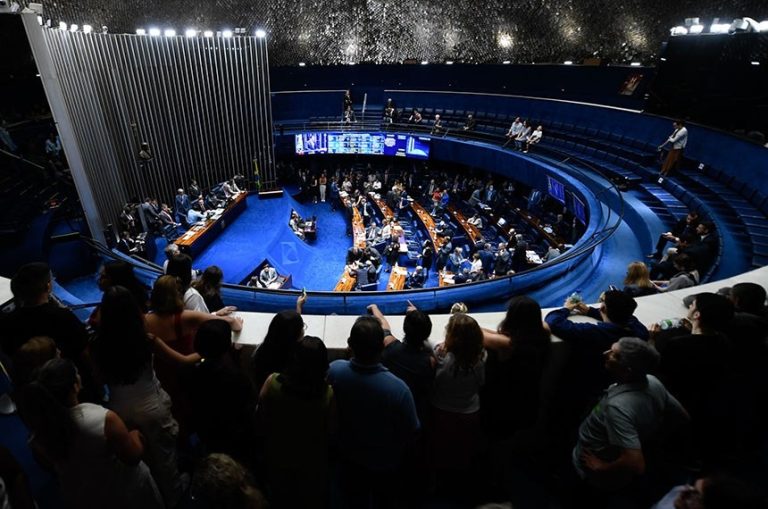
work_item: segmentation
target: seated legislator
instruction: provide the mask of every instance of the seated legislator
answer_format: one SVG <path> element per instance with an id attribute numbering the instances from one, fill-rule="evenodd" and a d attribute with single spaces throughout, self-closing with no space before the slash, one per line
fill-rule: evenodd
<path id="1" fill-rule="evenodd" d="M 479 214 L 475 213 L 471 218 L 467 220 L 467 223 L 472 225 L 479 229 L 483 229 L 483 222 L 482 217 L 479 216 Z"/>
<path id="2" fill-rule="evenodd" d="M 196 223 L 201 222 L 205 220 L 205 214 L 191 207 L 187 212 L 186 217 L 188 224 L 192 225 Z"/>
<path id="3" fill-rule="evenodd" d="M 290 220 L 289 221 L 289 225 L 291 229 L 301 240 L 305 240 L 305 235 L 303 231 L 304 222 L 301 217 L 296 211 L 292 211 Z"/>
<path id="4" fill-rule="evenodd" d="M 529 151 L 531 146 L 537 144 L 541 141 L 542 135 L 543 134 L 541 124 L 526 138 L 526 143 L 525 148 L 523 152 L 526 153 Z"/>
<path id="5" fill-rule="evenodd" d="M 417 266 L 413 272 L 409 273 L 407 279 L 406 283 L 406 287 L 410 289 L 422 288 L 426 284 L 427 278 L 427 273 L 422 266 Z"/>
<path id="6" fill-rule="evenodd" d="M 411 115 L 408 120 L 409 123 L 419 124 L 422 122 L 423 118 L 421 114 L 418 110 L 414 109 Z"/>
<path id="7" fill-rule="evenodd" d="M 278 275 L 275 268 L 266 263 L 264 267 L 261 271 L 259 275 L 259 284 L 261 287 L 274 289 L 282 286 L 278 280 Z"/>
<path id="8" fill-rule="evenodd" d="M 223 182 L 222 185 L 222 191 L 224 192 L 225 196 L 228 200 L 233 198 L 237 196 L 241 191 L 238 187 L 235 181 L 235 177 L 231 179 Z"/>

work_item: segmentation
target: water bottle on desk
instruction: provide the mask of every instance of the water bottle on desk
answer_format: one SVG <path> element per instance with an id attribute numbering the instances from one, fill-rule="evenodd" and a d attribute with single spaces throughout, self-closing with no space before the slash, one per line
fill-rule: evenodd
<path id="1" fill-rule="evenodd" d="M 573 293 L 569 295 L 567 299 L 570 303 L 574 304 L 578 304 L 584 301 L 583 300 L 580 290 L 576 289 Z"/>

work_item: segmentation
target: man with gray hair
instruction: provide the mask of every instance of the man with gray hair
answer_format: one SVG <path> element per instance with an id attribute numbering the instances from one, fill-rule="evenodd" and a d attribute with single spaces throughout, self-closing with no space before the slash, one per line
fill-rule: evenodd
<path id="1" fill-rule="evenodd" d="M 649 374 L 658 366 L 660 357 L 655 348 L 639 338 L 625 337 L 616 342 L 604 354 L 605 368 L 618 382 L 608 387 L 599 402 L 581 424 L 572 456 L 573 465 L 581 478 L 602 489 L 615 489 L 628 485 L 634 477 L 645 473 L 646 465 L 643 449 L 644 442 L 657 436 L 661 428 L 686 421 L 689 415 L 657 378 Z"/>

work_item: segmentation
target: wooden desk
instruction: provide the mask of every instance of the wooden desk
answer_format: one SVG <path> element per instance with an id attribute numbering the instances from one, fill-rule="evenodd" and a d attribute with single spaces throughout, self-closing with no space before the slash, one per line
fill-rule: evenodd
<path id="1" fill-rule="evenodd" d="M 565 243 L 562 239 L 558 238 L 554 233 L 550 233 L 544 229 L 544 225 L 542 227 L 540 218 L 531 215 L 526 211 L 522 210 L 519 208 L 514 208 L 513 211 L 527 223 L 536 229 L 549 244 L 551 246 L 556 247 L 561 244 Z"/>
<path id="2" fill-rule="evenodd" d="M 404 289 L 407 278 L 408 270 L 404 267 L 397 266 L 392 268 L 392 269 L 387 287 L 387 291 L 396 291 Z"/>
<path id="3" fill-rule="evenodd" d="M 334 288 L 334 292 L 349 292 L 354 290 L 356 283 L 356 276 L 351 276 L 345 268 L 343 273 L 339 279 L 339 280 Z"/>
<path id="4" fill-rule="evenodd" d="M 388 221 L 389 219 L 394 217 L 394 213 L 389 207 L 383 199 L 375 197 L 377 193 L 371 192 L 367 195 L 369 196 L 369 201 L 372 203 L 378 208 L 384 219 L 384 221 Z"/>
<path id="5" fill-rule="evenodd" d="M 424 225 L 433 243 L 435 254 L 440 249 L 445 242 L 445 237 L 438 237 L 435 231 L 435 223 L 433 217 L 417 202 L 415 201 L 410 204 Z"/>
<path id="6" fill-rule="evenodd" d="M 450 286 L 454 285 L 453 276 L 455 275 L 451 272 L 446 270 L 438 272 L 439 283 L 439 287 Z"/>
<path id="7" fill-rule="evenodd" d="M 222 231 L 247 207 L 247 192 L 241 192 L 236 197 L 223 211 L 217 218 L 208 221 L 204 224 L 191 227 L 188 231 L 178 238 L 175 242 L 182 252 L 188 254 L 193 258 L 202 252 L 215 238 Z"/>
<path id="8" fill-rule="evenodd" d="M 483 239 L 482 233 L 480 231 L 475 225 L 470 224 L 464 214 L 453 206 L 449 204 L 447 208 L 456 221 L 466 233 L 467 237 L 472 243 L 473 246 Z"/>

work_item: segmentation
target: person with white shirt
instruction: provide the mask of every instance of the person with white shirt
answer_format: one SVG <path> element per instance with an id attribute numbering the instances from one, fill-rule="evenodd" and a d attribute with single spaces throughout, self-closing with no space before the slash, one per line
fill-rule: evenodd
<path id="1" fill-rule="evenodd" d="M 683 156 L 683 152 L 687 144 L 688 136 L 688 132 L 682 120 L 677 120 L 673 122 L 674 130 L 670 136 L 658 149 L 660 152 L 667 144 L 672 145 L 662 165 L 660 173 L 659 182 L 661 183 L 666 176 L 674 169 L 678 167 Z"/>
<path id="2" fill-rule="evenodd" d="M 542 137 L 542 127 L 540 124 L 526 139 L 526 144 L 525 148 L 524 153 L 527 153 L 532 145 L 534 145 L 540 142 Z"/>
<path id="3" fill-rule="evenodd" d="M 472 217 L 467 220 L 467 223 L 472 225 L 479 229 L 483 229 L 483 221 L 481 217 L 476 213 L 472 216 Z"/>
<path id="4" fill-rule="evenodd" d="M 522 150 L 525 143 L 527 139 L 531 133 L 531 128 L 527 121 L 525 121 L 522 128 L 518 134 L 515 139 L 515 146 L 517 150 Z"/>
<path id="5" fill-rule="evenodd" d="M 186 216 L 188 224 L 191 225 L 205 220 L 205 214 L 202 213 L 193 208 L 190 208 Z"/>
<path id="6" fill-rule="evenodd" d="M 520 133 L 523 128 L 523 123 L 520 118 L 521 117 L 516 117 L 512 124 L 511 124 L 510 128 L 506 134 L 507 140 L 503 145 L 504 148 L 510 143 L 514 141 Z"/>

